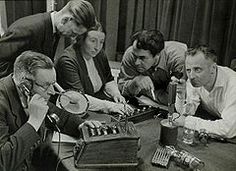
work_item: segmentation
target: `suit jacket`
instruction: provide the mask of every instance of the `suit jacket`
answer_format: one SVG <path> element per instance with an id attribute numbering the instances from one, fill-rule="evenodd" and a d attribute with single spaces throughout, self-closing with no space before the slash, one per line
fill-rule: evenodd
<path id="1" fill-rule="evenodd" d="M 54 39 L 52 23 L 50 13 L 40 13 L 38 14 L 29 16 L 21 18 L 10 25 L 6 32 L 0 40 L 0 78 L 9 75 L 13 70 L 13 65 L 16 58 L 18 56 L 23 52 L 27 50 L 31 50 L 42 53 L 48 56 L 52 59 L 54 58 L 56 45 L 53 43 L 59 44 Z"/>
<path id="2" fill-rule="evenodd" d="M 40 128 L 37 133 L 31 125 L 27 123 L 28 118 L 24 111 L 20 100 L 14 83 L 12 79 L 12 75 L 11 75 L 0 80 L 0 151 L 0 170 L 3 171 L 31 170 L 34 170 L 35 164 L 40 163 L 47 163 L 48 158 L 51 154 L 43 150 L 50 144 L 51 137 L 47 136 L 45 141 L 43 137 L 46 126 L 45 121 Z M 58 125 L 63 133 L 69 133 L 73 136 L 79 136 L 78 126 L 84 121 L 77 116 L 69 113 L 56 107 L 53 103 L 49 103 L 49 113 L 55 113 L 59 116 L 60 120 Z M 43 153 L 46 156 L 42 156 Z"/>
<path id="3" fill-rule="evenodd" d="M 93 87 L 92 83 L 88 75 L 88 71 L 83 57 L 77 44 L 74 44 L 65 49 L 62 55 L 58 59 L 56 62 L 57 78 L 57 80 L 61 86 L 65 89 L 72 89 L 94 96 L 98 98 L 107 99 L 103 93 L 103 89 L 105 84 L 115 79 L 112 76 L 110 67 L 106 56 L 104 51 L 102 50 L 100 51 L 98 55 L 93 58 L 95 66 L 102 81 L 103 85 L 100 90 L 99 92 L 95 93 Z"/>

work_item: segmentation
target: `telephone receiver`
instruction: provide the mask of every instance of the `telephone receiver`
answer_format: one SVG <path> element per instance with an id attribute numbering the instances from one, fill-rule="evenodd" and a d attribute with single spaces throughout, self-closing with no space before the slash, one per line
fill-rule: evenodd
<path id="1" fill-rule="evenodd" d="M 55 90 L 55 94 L 56 94 L 60 95 L 57 97 L 56 106 L 65 110 L 70 113 L 78 115 L 81 117 L 85 116 L 87 114 L 86 110 L 87 111 L 89 106 L 89 102 L 86 96 L 80 92 L 79 92 L 72 90 L 65 90 L 56 82 L 54 85 Z M 23 93 L 24 93 L 27 98 L 28 103 L 33 95 L 31 91 L 33 85 L 32 80 L 29 80 L 27 79 L 19 85 L 19 87 Z M 59 119 L 59 117 L 54 113 L 50 114 L 48 114 L 46 115 L 48 119 L 51 123 L 57 127 L 56 124 L 58 123 Z"/>
<path id="2" fill-rule="evenodd" d="M 19 87 L 22 92 L 27 98 L 27 102 L 29 102 L 32 96 L 31 90 L 32 88 L 32 81 L 28 79 L 27 80 L 21 83 L 20 83 Z M 56 115 L 58 114 L 53 113 L 51 114 L 47 114 L 46 116 L 49 122 L 53 124 L 54 125 L 58 132 L 60 132 L 60 130 L 57 125 L 57 124 L 59 121 L 60 120 L 58 116 Z M 60 92 L 64 92 L 63 88 L 57 83 L 55 83 L 55 88 Z"/>
<path id="3" fill-rule="evenodd" d="M 26 86 L 27 85 L 22 84 L 22 88 L 23 92 L 25 95 L 30 96 L 31 92 L 30 91 Z"/>

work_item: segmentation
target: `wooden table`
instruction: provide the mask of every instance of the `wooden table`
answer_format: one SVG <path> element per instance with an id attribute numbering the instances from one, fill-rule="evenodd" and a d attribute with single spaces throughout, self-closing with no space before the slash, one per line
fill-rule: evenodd
<path id="1" fill-rule="evenodd" d="M 189 152 L 200 159 L 205 162 L 205 167 L 201 170 L 208 171 L 232 171 L 236 170 L 236 144 L 231 144 L 216 142 L 211 142 L 206 146 L 199 144 L 190 146 L 185 144 L 181 141 L 182 133 L 183 128 L 179 128 L 178 133 L 178 143 L 177 147 L 185 150 Z M 173 160 L 169 164 L 168 169 L 155 166 L 154 167 L 151 163 L 152 156 L 158 146 L 159 148 L 160 123 L 160 119 L 151 119 L 135 124 L 135 125 L 141 137 L 141 148 L 139 152 L 138 151 L 138 156 L 140 160 L 139 165 L 135 168 L 121 168 L 99 169 L 78 169 L 84 171 L 102 171 L 107 170 L 116 171 L 120 170 L 124 171 L 128 170 L 147 171 L 158 171 L 156 170 L 164 171 L 168 170 L 173 171 L 189 170 L 188 169 L 177 166 Z M 64 157 L 72 155 L 72 149 L 75 144 L 61 144 L 60 158 L 64 158 Z M 67 170 L 74 171 L 79 171 L 74 166 L 74 158 L 72 157 L 62 161 L 62 162 Z M 99 116 L 97 116 L 103 120 L 107 117 L 105 115 Z M 57 149 L 57 145 L 55 142 L 53 145 L 55 149 Z"/>

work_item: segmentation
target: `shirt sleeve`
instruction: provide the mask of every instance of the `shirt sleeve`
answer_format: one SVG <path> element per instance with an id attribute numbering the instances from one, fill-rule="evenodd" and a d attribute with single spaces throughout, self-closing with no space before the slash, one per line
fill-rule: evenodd
<path id="1" fill-rule="evenodd" d="M 123 96 L 134 96 L 138 94 L 141 90 L 136 86 L 133 83 L 133 79 L 140 74 L 135 70 L 135 58 L 132 54 L 132 47 L 129 47 L 126 51 L 124 55 L 123 54 L 123 59 L 121 63 L 121 67 L 118 79 L 118 87 L 120 91 Z"/>
<path id="2" fill-rule="evenodd" d="M 171 75 L 173 75 L 177 77 L 178 78 L 180 73 L 182 73 L 185 79 L 185 77 L 186 77 L 184 64 L 185 58 L 185 53 L 187 50 L 187 45 L 183 43 L 179 42 L 171 41 L 169 46 L 165 49 L 168 56 L 171 56 L 168 58 L 168 62 L 170 66 Z"/>
<path id="3" fill-rule="evenodd" d="M 116 103 L 106 100 L 102 100 L 94 97 L 87 94 L 84 95 L 88 98 L 89 102 L 89 106 L 88 110 L 93 111 L 100 111 L 105 113 L 109 113 L 110 109 L 115 105 L 116 105 Z"/>
<path id="4" fill-rule="evenodd" d="M 215 120 L 216 121 L 206 120 L 197 117 L 191 116 L 187 116 L 185 120 L 185 127 L 199 131 L 201 130 L 199 129 L 204 129 L 207 131 L 206 132 L 219 135 L 227 138 L 231 138 L 235 136 L 236 136 L 236 112 L 235 114 L 236 108 L 236 92 L 234 89 L 236 88 L 230 88 L 232 89 L 229 94 L 225 96 L 225 105 L 221 113 L 221 119 Z"/>

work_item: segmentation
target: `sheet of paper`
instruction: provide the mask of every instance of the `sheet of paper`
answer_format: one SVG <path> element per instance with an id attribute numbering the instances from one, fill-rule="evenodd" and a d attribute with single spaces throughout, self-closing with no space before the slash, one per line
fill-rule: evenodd
<path id="1" fill-rule="evenodd" d="M 76 143 L 77 139 L 73 137 L 69 136 L 65 134 L 62 134 L 61 132 L 61 142 L 72 143 Z M 59 133 L 58 132 L 54 132 L 52 140 L 52 142 L 59 142 Z"/>
<path id="2" fill-rule="evenodd" d="M 144 104 L 150 106 L 157 107 L 158 109 L 158 107 L 165 110 L 168 110 L 168 107 L 164 105 L 160 104 L 159 104 L 148 97 L 143 95 L 139 97 L 136 97 L 138 101 L 140 104 Z"/>

